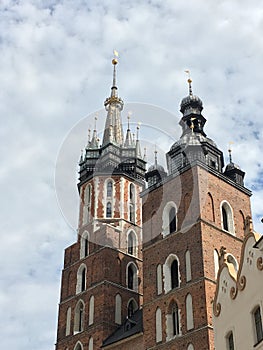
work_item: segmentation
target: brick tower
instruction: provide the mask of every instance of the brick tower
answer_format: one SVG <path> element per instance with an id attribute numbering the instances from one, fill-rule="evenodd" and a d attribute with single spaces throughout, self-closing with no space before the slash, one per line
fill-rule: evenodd
<path id="1" fill-rule="evenodd" d="M 146 349 L 181 350 L 214 350 L 212 316 L 212 302 L 215 290 L 220 250 L 227 248 L 226 260 L 237 270 L 244 236 L 245 218 L 251 216 L 250 191 L 244 187 L 244 172 L 232 162 L 231 151 L 229 164 L 224 168 L 223 154 L 214 141 L 207 137 L 204 130 L 206 120 L 202 114 L 203 106 L 201 99 L 192 93 L 191 80 L 189 79 L 189 94 L 180 102 L 182 135 L 167 153 L 167 172 L 158 164 L 156 153 L 154 163 L 145 174 L 146 165 L 141 156 L 139 139 L 133 140 L 129 126 L 124 140 L 121 118 L 123 103 L 118 96 L 116 82 L 116 71 L 117 59 L 113 58 L 113 82 L 110 96 L 104 103 L 107 113 L 102 145 L 98 141 L 96 127 L 80 160 L 79 183 L 80 203 L 78 237 L 77 242 L 66 249 L 62 279 L 56 350 L 142 350 Z M 144 179 L 149 187 L 144 187 Z"/>
<path id="2" fill-rule="evenodd" d="M 142 235 L 141 200 L 139 194 L 144 187 L 145 163 L 141 156 L 139 139 L 133 140 L 129 125 L 124 141 L 121 117 L 121 112 L 123 108 L 123 101 L 118 97 L 116 81 L 116 69 L 117 61 L 116 57 L 112 60 L 113 68 L 113 82 L 110 96 L 104 103 L 107 114 L 102 144 L 99 145 L 95 126 L 92 137 L 88 142 L 84 155 L 81 155 L 78 187 L 80 195 L 79 221 L 77 242 L 72 245 L 65 250 L 64 267 L 62 274 L 61 296 L 59 310 L 56 350 L 91 350 L 99 349 L 106 338 L 116 330 L 123 321 L 132 316 L 140 308 L 142 301 Z"/>
<path id="3" fill-rule="evenodd" d="M 218 256 L 221 246 L 227 247 L 228 255 L 227 259 L 237 269 L 244 232 L 245 217 L 251 215 L 250 202 L 250 191 L 243 186 L 244 172 L 233 163 L 230 155 L 230 162 L 223 172 L 223 155 L 214 142 L 205 135 L 204 128 L 206 120 L 202 114 L 202 99 L 192 94 L 191 81 L 189 78 L 189 95 L 181 101 L 181 119 L 182 135 L 179 140 L 173 144 L 167 155 L 168 176 L 157 162 L 146 173 L 148 188 L 142 192 L 143 206 L 143 272 L 144 298 L 143 305 L 144 349 L 203 350 L 214 350 L 212 319 L 212 302 L 215 289 L 215 280 L 218 268 Z"/>

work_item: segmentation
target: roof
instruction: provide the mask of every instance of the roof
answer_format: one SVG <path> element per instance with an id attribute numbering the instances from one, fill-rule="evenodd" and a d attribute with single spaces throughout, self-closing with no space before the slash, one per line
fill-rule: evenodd
<path id="1" fill-rule="evenodd" d="M 138 309 L 131 318 L 127 318 L 121 326 L 111 335 L 104 341 L 102 347 L 104 347 L 134 335 L 143 331 L 143 324 L 142 309 Z"/>

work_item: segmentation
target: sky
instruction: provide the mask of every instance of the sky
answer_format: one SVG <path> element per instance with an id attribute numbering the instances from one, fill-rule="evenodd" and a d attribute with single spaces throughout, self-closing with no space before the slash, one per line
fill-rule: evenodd
<path id="1" fill-rule="evenodd" d="M 102 130 L 105 117 L 103 102 L 109 96 L 112 77 L 112 49 L 119 51 L 118 77 L 119 94 L 125 102 L 126 110 L 122 113 L 125 125 L 127 113 L 131 111 L 131 123 L 136 129 L 136 123 L 141 122 L 141 137 L 147 147 L 149 163 L 152 163 L 152 146 L 156 144 L 160 163 L 165 164 L 164 155 L 180 135 L 180 101 L 188 93 L 186 69 L 190 69 L 193 82 L 193 91 L 202 99 L 204 106 L 203 114 L 207 120 L 205 131 L 225 153 L 225 162 L 228 163 L 227 150 L 231 141 L 233 160 L 246 172 L 245 185 L 254 192 L 251 200 L 255 230 L 262 231 L 260 219 L 263 215 L 261 199 L 263 195 L 262 169 L 263 111 L 262 87 L 263 83 L 263 9 L 260 1 L 230 0 L 207 1 L 203 0 L 102 1 L 66 0 L 0 0 L 0 107 L 1 125 L 0 129 L 1 151 L 0 184 L 1 188 L 0 303 L 0 320 L 1 348 L 12 348 L 18 350 L 52 350 L 56 341 L 57 309 L 64 249 L 76 240 L 77 205 L 77 174 L 80 151 L 87 141 L 88 128 L 93 128 L 94 115 L 98 114 L 98 130 Z"/>

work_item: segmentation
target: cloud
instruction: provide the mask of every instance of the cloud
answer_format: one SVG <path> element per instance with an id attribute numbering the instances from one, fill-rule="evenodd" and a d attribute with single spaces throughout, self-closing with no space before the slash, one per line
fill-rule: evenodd
<path id="1" fill-rule="evenodd" d="M 55 340 L 60 274 L 64 248 L 76 239 L 75 232 L 67 226 L 59 210 L 55 196 L 54 175 L 59 148 L 68 132 L 80 119 L 102 108 L 104 99 L 109 95 L 112 76 L 111 59 L 112 50 L 117 49 L 120 54 L 118 69 L 118 84 L 121 97 L 127 102 L 146 103 L 161 107 L 170 113 L 165 130 L 169 129 L 176 139 L 180 133 L 180 128 L 177 124 L 180 116 L 179 105 L 181 100 L 187 93 L 185 69 L 190 69 L 195 93 L 201 97 L 204 103 L 204 114 L 207 119 L 206 132 L 226 154 L 229 141 L 233 141 L 233 159 L 247 172 L 246 185 L 254 190 L 252 204 L 255 215 L 255 226 L 259 231 L 261 226 L 258 219 L 261 214 L 262 171 L 261 152 L 263 123 L 261 94 L 263 45 L 262 40 L 263 15 L 261 4 L 256 1 L 228 1 L 208 2 L 203 0 L 177 1 L 98 1 L 87 2 L 79 0 L 44 1 L 38 0 L 2 0 L 0 6 L 0 63 L 1 167 L 0 172 L 1 204 L 1 237 L 0 258 L 3 269 L 1 279 L 0 307 L 5 316 L 0 322 L 3 335 L 1 344 L 18 349 L 51 349 Z M 140 111 L 135 110 L 132 120 L 147 123 Z M 150 122 L 162 129 L 161 119 L 157 116 Z M 169 149 L 168 141 L 160 137 L 160 141 Z M 76 174 L 72 180 L 73 186 L 76 180 Z"/>

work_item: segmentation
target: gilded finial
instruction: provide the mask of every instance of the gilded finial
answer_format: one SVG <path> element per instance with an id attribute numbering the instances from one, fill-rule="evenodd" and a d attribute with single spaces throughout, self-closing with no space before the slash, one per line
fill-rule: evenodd
<path id="1" fill-rule="evenodd" d="M 190 70 L 185 70 L 185 74 L 186 72 L 188 76 L 188 80 L 187 81 L 189 85 L 189 95 L 192 95 L 192 85 L 191 87 L 192 80 L 190 74 Z"/>
<path id="2" fill-rule="evenodd" d="M 112 64 L 114 65 L 118 64 L 118 55 L 119 57 L 118 51 L 114 50 L 113 49 L 114 58 L 112 60 Z"/>

